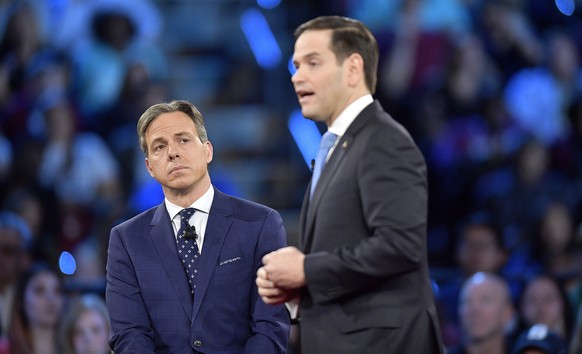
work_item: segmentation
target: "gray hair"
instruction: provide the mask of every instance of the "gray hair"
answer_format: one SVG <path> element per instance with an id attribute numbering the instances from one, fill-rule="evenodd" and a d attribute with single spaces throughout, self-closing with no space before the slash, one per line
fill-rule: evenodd
<path id="1" fill-rule="evenodd" d="M 137 133 L 138 135 L 140 148 L 145 155 L 148 156 L 148 149 L 145 135 L 148 127 L 157 117 L 164 113 L 181 112 L 185 113 L 194 123 L 198 132 L 198 136 L 202 143 L 205 143 L 208 139 L 203 117 L 201 113 L 195 105 L 187 101 L 181 100 L 175 100 L 168 103 L 159 103 L 151 106 L 142 114 L 137 123 Z"/>

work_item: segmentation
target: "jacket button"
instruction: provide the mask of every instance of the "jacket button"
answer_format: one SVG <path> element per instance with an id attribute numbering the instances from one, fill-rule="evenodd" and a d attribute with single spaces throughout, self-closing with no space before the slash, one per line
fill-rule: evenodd
<path id="1" fill-rule="evenodd" d="M 194 346 L 196 347 L 200 347 L 202 346 L 202 342 L 199 340 L 195 340 L 193 343 Z"/>

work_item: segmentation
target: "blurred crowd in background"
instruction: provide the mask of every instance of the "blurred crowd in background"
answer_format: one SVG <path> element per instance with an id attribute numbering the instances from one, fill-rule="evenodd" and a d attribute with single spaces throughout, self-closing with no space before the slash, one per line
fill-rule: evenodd
<path id="1" fill-rule="evenodd" d="M 252 0 L 38 0 L 20 1 L 0 0 L 0 319 L 0 354 L 12 330 L 16 339 L 13 353 L 26 353 L 44 343 L 53 343 L 74 353 L 73 342 L 84 343 L 82 330 L 70 330 L 85 307 L 98 306 L 104 292 L 106 251 L 110 227 L 162 201 L 162 192 L 146 171 L 135 133 L 136 121 L 150 104 L 182 98 L 195 103 L 204 115 L 216 155 L 210 167 L 213 183 L 221 190 L 269 205 L 282 213 L 291 244 L 295 244 L 299 209 L 311 173 L 287 127 L 289 115 L 298 108 L 287 64 L 293 48 L 293 29 L 316 15 L 335 14 L 361 19 L 377 37 L 381 54 L 377 98 L 394 118 L 408 128 L 427 160 L 429 175 L 429 258 L 445 344 L 451 348 L 468 344 L 486 330 L 470 323 L 472 317 L 499 329 L 510 343 L 535 323 L 544 323 L 570 346 L 571 353 L 579 353 L 582 311 L 582 2 L 535 0 L 409 0 L 275 1 L 267 8 Z M 255 8 L 267 18 L 284 58 L 268 69 L 258 64 L 240 27 L 242 12 Z M 467 289 L 477 274 L 495 275 L 497 288 L 507 289 L 508 298 L 496 308 L 475 305 Z M 504 291 L 492 291 L 491 296 L 502 299 Z M 508 311 L 507 319 L 497 311 Z"/>

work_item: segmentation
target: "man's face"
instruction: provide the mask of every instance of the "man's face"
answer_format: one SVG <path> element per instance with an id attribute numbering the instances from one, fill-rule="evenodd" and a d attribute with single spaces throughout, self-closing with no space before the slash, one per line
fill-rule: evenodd
<path id="1" fill-rule="evenodd" d="M 336 55 L 330 48 L 332 30 L 308 30 L 301 34 L 296 41 L 293 56 L 293 61 L 296 71 L 292 78 L 292 82 L 302 109 L 303 116 L 315 121 L 326 122 L 329 126 L 347 105 L 350 93 L 346 77 L 346 61 L 338 63 Z"/>
<path id="2" fill-rule="evenodd" d="M 151 176 L 155 178 L 162 186 L 165 193 L 186 194 L 199 187 L 205 187 L 209 182 L 209 178 L 207 165 L 213 160 L 212 146 L 209 141 L 202 143 L 198 136 L 198 132 L 194 123 L 187 115 L 182 112 L 163 113 L 153 121 L 148 128 L 145 135 L 148 152 L 146 160 L 146 166 Z"/>
<path id="3" fill-rule="evenodd" d="M 469 275 L 479 272 L 485 272 L 496 273 L 502 267 L 505 260 L 505 256 L 503 250 L 498 247 L 495 240 L 495 235 L 492 230 L 486 227 L 478 225 L 470 225 L 463 232 L 461 245 L 458 251 L 458 257 L 461 267 L 466 274 Z"/>
<path id="4" fill-rule="evenodd" d="M 509 308 L 508 300 L 500 285 L 487 279 L 479 283 L 474 283 L 465 288 L 461 294 L 460 311 L 461 322 L 464 331 L 468 339 L 472 342 L 479 342 L 497 336 L 502 336 L 505 328 L 509 321 L 511 312 Z"/>

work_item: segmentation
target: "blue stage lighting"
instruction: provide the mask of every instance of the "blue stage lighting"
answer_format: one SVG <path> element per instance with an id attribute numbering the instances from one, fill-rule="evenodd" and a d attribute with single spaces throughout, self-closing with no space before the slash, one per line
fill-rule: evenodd
<path id="1" fill-rule="evenodd" d="M 60 256 L 59 259 L 59 266 L 60 270 L 63 274 L 70 275 L 74 274 L 76 270 L 76 263 L 75 259 L 72 254 L 66 251 L 63 251 Z"/>
<path id="2" fill-rule="evenodd" d="M 319 145 L 321 139 L 321 135 L 316 124 L 312 121 L 304 118 L 299 110 L 297 110 L 292 112 L 288 120 L 288 127 L 309 169 L 311 169 L 311 162 L 316 156 Z"/>
<path id="3" fill-rule="evenodd" d="M 568 16 L 572 15 L 575 9 L 575 1 L 573 0 L 555 0 L 556 5 L 560 12 Z"/>
<path id="4" fill-rule="evenodd" d="M 295 65 L 293 63 L 293 59 L 291 56 L 288 62 L 288 70 L 292 76 L 293 75 L 294 75 L 296 71 Z"/>
<path id="5" fill-rule="evenodd" d="M 261 7 L 265 9 L 273 9 L 280 5 L 281 1 L 279 0 L 257 0 L 257 4 Z"/>
<path id="6" fill-rule="evenodd" d="M 250 9 L 242 13 L 240 25 L 255 57 L 259 66 L 265 69 L 271 69 L 278 65 L 282 57 L 281 50 L 271 30 L 267 21 L 261 12 L 256 9 Z"/>

